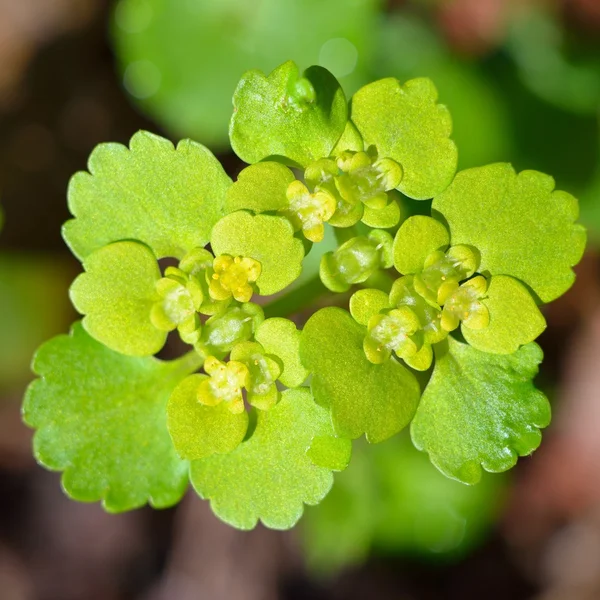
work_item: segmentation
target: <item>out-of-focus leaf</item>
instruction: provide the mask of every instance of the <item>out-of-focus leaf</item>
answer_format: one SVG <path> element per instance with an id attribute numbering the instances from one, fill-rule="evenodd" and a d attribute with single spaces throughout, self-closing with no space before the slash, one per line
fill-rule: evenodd
<path id="1" fill-rule="evenodd" d="M 113 30 L 113 39 L 123 74 L 125 86 L 145 111 L 178 137 L 191 137 L 215 148 L 224 149 L 229 146 L 227 135 L 231 109 L 231 94 L 242 74 L 249 69 L 257 68 L 267 73 L 286 60 L 292 59 L 303 68 L 317 64 L 330 70 L 350 94 L 365 82 L 365 70 L 371 59 L 379 0 L 261 0 L 260 5 L 242 0 L 121 0 L 116 6 Z"/>
<path id="2" fill-rule="evenodd" d="M 43 341 L 64 330 L 71 318 L 71 311 L 67 298 L 69 280 L 72 276 L 68 267 L 59 257 L 54 257 L 1 253 L 0 258 L 0 390 L 5 391 L 20 388 L 31 378 L 30 368 L 31 358 L 35 350 Z"/>
<path id="3" fill-rule="evenodd" d="M 335 478 L 334 487 L 321 504 L 307 510 L 302 524 L 305 553 L 310 568 L 317 572 L 329 572 L 360 563 L 369 553 L 386 554 L 407 554 L 439 559 L 454 559 L 465 554 L 482 540 L 499 512 L 506 478 L 498 475 L 486 475 L 476 487 L 465 486 L 442 475 L 428 461 L 426 455 L 414 449 L 407 436 L 401 435 L 372 447 L 356 444 L 349 467 Z"/>

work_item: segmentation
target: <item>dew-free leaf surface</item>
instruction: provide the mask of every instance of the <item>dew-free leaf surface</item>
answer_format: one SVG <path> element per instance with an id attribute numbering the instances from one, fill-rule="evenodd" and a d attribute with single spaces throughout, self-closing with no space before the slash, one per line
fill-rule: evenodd
<path id="1" fill-rule="evenodd" d="M 267 411 L 258 411 L 257 424 L 252 436 L 229 454 L 213 456 L 191 463 L 191 482 L 200 496 L 210 500 L 212 509 L 220 519 L 240 529 L 253 529 L 259 520 L 268 527 L 275 529 L 287 529 L 293 526 L 302 515 L 304 504 L 316 504 L 329 492 L 334 478 L 329 469 L 314 465 L 307 453 L 314 436 L 333 436 L 329 414 L 315 403 L 307 388 L 284 392 L 279 403 Z"/>
<path id="2" fill-rule="evenodd" d="M 290 183 L 295 180 L 293 172 L 283 164 L 271 161 L 265 161 L 247 167 L 239 173 L 237 181 L 228 189 L 225 204 L 225 212 L 229 213 L 239 210 L 246 209 L 256 213 L 285 209 L 289 203 L 286 194 L 287 189 Z"/>
<path id="3" fill-rule="evenodd" d="M 301 363 L 299 347 L 301 334 L 292 321 L 282 318 L 271 318 L 262 322 L 255 335 L 256 340 L 262 345 L 266 353 L 275 355 L 282 363 L 283 369 L 279 377 L 280 381 L 289 388 L 293 388 L 302 384 L 308 376 L 309 372 Z"/>
<path id="4" fill-rule="evenodd" d="M 457 147 L 450 138 L 452 125 L 450 115 L 446 107 L 437 103 L 437 91 L 430 79 L 422 78 L 410 80 L 403 85 L 395 78 L 386 78 L 366 85 L 353 95 L 351 118 L 361 134 L 367 147 L 374 143 L 380 156 L 392 158 L 402 165 L 404 176 L 397 189 L 413 199 L 426 199 L 437 195 L 449 185 L 456 170 L 457 160 Z"/>
<path id="5" fill-rule="evenodd" d="M 166 341 L 167 333 L 156 328 L 150 320 L 150 314 L 153 304 L 160 299 L 155 286 L 161 276 L 157 261 L 147 246 L 134 242 L 125 241 L 111 244 L 95 251 L 83 261 L 85 272 L 78 276 L 70 288 L 70 297 L 75 307 L 84 317 L 82 323 L 87 332 L 93 337 L 115 351 L 134 356 L 145 356 L 154 354 L 160 350 Z"/>
<path id="6" fill-rule="evenodd" d="M 261 272 L 256 283 L 261 295 L 273 294 L 287 287 L 300 275 L 304 253 L 303 243 L 294 236 L 293 228 L 289 221 L 282 217 L 266 215 L 252 215 L 245 211 L 238 211 L 228 215 L 220 220 L 213 229 L 211 237 L 211 245 L 215 256 L 226 254 L 233 256 L 249 257 L 260 262 Z"/>
<path id="7" fill-rule="evenodd" d="M 428 255 L 437 250 L 445 250 L 450 243 L 450 234 L 442 223 L 430 217 L 421 215 L 415 215 L 404 221 L 396 234 L 393 247 L 394 265 L 398 272 L 404 274 L 412 274 L 421 271 Z"/>
<path id="8" fill-rule="evenodd" d="M 490 281 L 486 296 L 481 302 L 489 309 L 490 323 L 486 328 L 475 330 L 462 325 L 462 332 L 466 341 L 477 349 L 487 352 L 502 354 L 510 354 L 516 352 L 520 346 L 533 341 L 542 333 L 546 326 L 545 320 L 527 289 L 514 278 L 506 276 L 493 276 Z"/>
<path id="9" fill-rule="evenodd" d="M 236 414 L 232 413 L 225 401 L 215 406 L 206 406 L 198 401 L 198 388 L 200 384 L 208 376 L 199 374 L 192 374 L 181 381 L 170 396 L 167 408 L 167 425 L 175 447 L 180 457 L 189 460 L 197 460 L 216 453 L 228 453 L 235 449 L 244 438 L 248 425 L 248 415 L 246 411 Z"/>
<path id="10" fill-rule="evenodd" d="M 410 371 L 393 359 L 377 366 L 368 361 L 363 350 L 363 341 L 367 330 L 342 309 L 330 307 L 319 310 L 311 317 L 303 329 L 300 347 L 302 361 L 312 374 L 312 390 L 317 402 L 331 411 L 331 418 L 337 435 L 354 439 L 364 434 L 370 442 L 375 443 L 385 440 L 405 427 L 413 416 L 420 394 L 419 386 L 415 377 Z"/>
<path id="11" fill-rule="evenodd" d="M 507 162 L 460 171 L 447 190 L 434 199 L 432 209 L 442 215 L 449 226 L 452 244 L 468 244 L 476 247 L 481 253 L 480 272 L 488 271 L 493 275 L 510 275 L 530 286 L 543 302 L 550 302 L 566 291 L 572 284 L 575 277 L 571 267 L 579 262 L 584 251 L 586 239 L 585 229 L 575 222 L 578 216 L 577 200 L 568 193 L 556 190 L 553 178 L 536 171 L 524 171 L 518 174 Z"/>
<path id="12" fill-rule="evenodd" d="M 63 237 L 75 255 L 82 260 L 96 249 L 115 241 L 132 240 L 143 242 L 151 248 L 157 258 L 170 257 L 182 258 L 185 253 L 208 242 L 212 227 L 222 215 L 225 193 L 231 182 L 219 162 L 206 147 L 190 140 L 183 140 L 175 148 L 171 142 L 154 134 L 142 131 L 131 137 L 129 148 L 118 143 L 105 143 L 98 145 L 90 155 L 87 172 L 78 172 L 71 178 L 68 191 L 69 211 L 76 217 L 63 225 Z"/>
<path id="13" fill-rule="evenodd" d="M 266 76 L 258 70 L 249 71 L 242 77 L 234 94 L 234 112 L 230 125 L 230 137 L 232 147 L 238 156 L 248 163 L 254 163 L 271 156 L 281 156 L 298 165 L 306 166 L 312 162 L 329 155 L 344 131 L 347 120 L 347 107 L 345 95 L 339 83 L 327 70 L 317 66 L 311 67 L 301 75 L 296 65 L 289 60 Z"/>

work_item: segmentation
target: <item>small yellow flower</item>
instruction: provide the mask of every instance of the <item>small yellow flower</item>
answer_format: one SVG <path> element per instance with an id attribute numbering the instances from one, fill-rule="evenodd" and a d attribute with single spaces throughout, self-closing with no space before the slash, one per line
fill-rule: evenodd
<path id="1" fill-rule="evenodd" d="M 238 256 L 234 258 L 228 255 L 222 255 L 215 258 L 213 262 L 213 272 L 210 278 L 209 289 L 209 294 L 213 299 L 218 301 L 227 299 L 231 297 L 240 302 L 249 302 L 253 294 L 253 289 L 250 284 L 256 282 L 261 273 L 261 266 L 259 262 L 251 258 Z"/>
<path id="2" fill-rule="evenodd" d="M 486 297 L 487 285 L 487 280 L 482 276 L 478 275 L 464 283 L 447 299 L 443 307 L 441 323 L 442 327 L 447 331 L 451 331 L 457 328 L 461 322 L 467 327 L 471 329 L 482 329 L 488 326 L 490 318 L 488 308 L 480 301 Z"/>
<path id="3" fill-rule="evenodd" d="M 324 223 L 331 219 L 338 205 L 335 198 L 328 190 L 317 188 L 312 194 L 302 182 L 294 181 L 288 186 L 287 195 L 289 207 L 282 212 L 290 219 L 295 227 L 302 230 L 305 237 L 309 240 L 315 242 L 322 241 L 324 234 Z"/>
<path id="4" fill-rule="evenodd" d="M 234 414 L 238 414 L 244 411 L 244 405 L 242 389 L 246 385 L 249 373 L 247 368 L 243 363 L 236 361 L 230 361 L 225 364 L 214 357 L 210 356 L 205 360 L 204 370 L 210 377 L 202 381 L 198 389 L 197 396 L 199 402 L 207 406 L 214 406 L 226 402 L 230 411 Z"/>

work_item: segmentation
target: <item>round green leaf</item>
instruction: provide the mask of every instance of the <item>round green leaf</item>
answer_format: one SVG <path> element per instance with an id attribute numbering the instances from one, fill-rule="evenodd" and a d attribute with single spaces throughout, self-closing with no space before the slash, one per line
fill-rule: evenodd
<path id="1" fill-rule="evenodd" d="M 511 355 L 500 355 L 483 352 L 448 337 L 448 345 L 440 344 L 436 350 L 436 362 L 432 376 L 425 390 L 411 426 L 411 435 L 416 448 L 427 451 L 433 464 L 446 475 L 468 484 L 478 483 L 483 469 L 492 472 L 506 471 L 516 464 L 518 456 L 528 455 L 539 446 L 541 439 L 540 428 L 546 427 L 550 421 L 550 406 L 545 395 L 534 387 L 532 380 L 538 372 L 538 365 L 542 359 L 542 351 L 535 343 L 527 344 Z"/>
<path id="2" fill-rule="evenodd" d="M 315 436 L 332 436 L 333 432 L 327 412 L 315 404 L 308 390 L 304 389 L 284 391 L 280 402 L 269 410 L 258 412 L 256 428 L 251 437 L 229 454 L 216 455 L 191 463 L 191 482 L 200 496 L 211 501 L 211 508 L 220 519 L 240 529 L 252 529 L 260 519 L 265 526 L 275 529 L 287 529 L 292 527 L 302 515 L 304 504 L 317 504 L 328 492 L 333 482 L 331 470 L 314 465 L 307 454 L 307 449 Z"/>
<path id="3" fill-rule="evenodd" d="M 493 275 L 511 275 L 529 285 L 543 302 L 550 302 L 562 294 L 572 285 L 575 276 L 571 268 L 581 259 L 585 246 L 586 237 L 585 230 L 581 225 L 574 223 L 578 216 L 578 206 L 575 198 L 563 191 L 554 191 L 554 179 L 537 171 L 524 171 L 518 174 L 505 162 L 491 165 L 461 171 L 447 190 L 434 199 L 432 208 L 444 217 L 450 228 L 452 244 L 468 244 L 477 248 L 481 254 L 480 272 L 487 271 Z"/>
<path id="4" fill-rule="evenodd" d="M 413 79 L 402 85 L 395 78 L 386 78 L 366 85 L 353 96 L 351 118 L 361 134 L 366 146 L 374 144 L 377 148 L 379 156 L 392 158 L 401 164 L 405 175 L 397 189 L 413 199 L 426 199 L 437 195 L 449 185 L 456 171 L 457 159 L 457 150 L 453 141 L 449 139 L 452 126 L 450 115 L 446 107 L 437 103 L 437 91 L 431 81 L 425 78 Z"/>
<path id="5" fill-rule="evenodd" d="M 208 376 L 199 374 L 194 374 L 185 378 L 175 389 L 171 395 L 167 407 L 167 426 L 177 452 L 181 458 L 189 460 L 197 460 L 211 455 L 231 452 L 241 443 L 246 433 L 248 425 L 248 415 L 247 411 L 237 414 L 231 412 L 226 402 L 222 402 L 215 406 L 205 406 L 198 401 L 197 391 L 199 384 Z"/>
<path id="6" fill-rule="evenodd" d="M 70 297 L 77 311 L 84 315 L 83 326 L 90 335 L 113 350 L 132 356 L 145 356 L 154 354 L 162 348 L 167 338 L 167 333 L 156 329 L 149 318 L 153 304 L 160 299 L 155 286 L 161 276 L 157 261 L 153 254 L 145 245 L 126 241 L 111 244 L 95 251 L 84 259 L 83 265 L 86 272 L 78 276 L 70 288 Z"/>
<path id="7" fill-rule="evenodd" d="M 303 243 L 294 236 L 294 230 L 289 221 L 283 217 L 264 215 L 253 215 L 244 211 L 239 211 L 223 217 L 212 230 L 211 245 L 215 256 L 223 254 L 253 258 L 261 263 L 261 273 L 256 283 L 261 295 L 271 295 L 287 287 L 300 275 L 304 253 Z"/>
<path id="8" fill-rule="evenodd" d="M 402 274 L 412 274 L 422 271 L 427 256 L 437 250 L 445 250 L 450 243 L 450 234 L 444 225 L 435 219 L 427 216 L 416 215 L 409 218 L 404 222 L 396 234 L 393 247 L 394 265 L 397 271 Z"/>
<path id="9" fill-rule="evenodd" d="M 40 463 L 51 470 L 64 471 L 61 484 L 68 495 L 77 500 L 88 502 L 100 501 L 109 512 L 119 512 L 139 507 L 148 502 L 157 508 L 170 506 L 178 502 L 186 489 L 188 464 L 177 456 L 167 430 L 165 408 L 169 395 L 180 380 L 199 366 L 196 359 L 185 358 L 169 363 L 149 357 L 128 357 L 110 350 L 89 336 L 80 324 L 75 324 L 70 334 L 56 337 L 42 345 L 35 356 L 33 369 L 40 377 L 29 386 L 24 402 L 23 413 L 26 424 L 37 429 L 34 438 L 34 453 Z"/>
<path id="10" fill-rule="evenodd" d="M 419 386 L 414 375 L 394 359 L 378 365 L 368 361 L 363 350 L 363 342 L 367 329 L 358 323 L 344 310 L 334 307 L 320 309 L 308 321 L 302 333 L 300 351 L 303 363 L 313 375 L 312 388 L 317 402 L 330 409 L 336 435 L 353 439 L 365 434 L 369 442 L 376 443 L 387 439 L 405 427 L 413 416 L 420 396 Z"/>
<path id="11" fill-rule="evenodd" d="M 363 214 L 361 221 L 366 225 L 373 228 L 387 229 L 395 227 L 400 220 L 401 213 L 399 204 L 395 198 L 384 207 L 377 210 L 365 205 Z"/>
<path id="12" fill-rule="evenodd" d="M 352 317 L 360 324 L 366 326 L 372 316 L 377 314 L 383 310 L 390 307 L 390 302 L 388 294 L 378 289 L 361 289 L 354 293 L 350 299 L 349 307 Z"/>
<path id="13" fill-rule="evenodd" d="M 272 156 L 284 157 L 295 164 L 305 166 L 318 159 L 329 155 L 344 131 L 347 120 L 347 106 L 344 92 L 335 78 L 330 72 L 319 66 L 311 67 L 301 76 L 297 67 L 291 60 L 278 67 L 267 76 L 258 70 L 248 71 L 241 79 L 233 96 L 234 110 L 230 125 L 230 137 L 232 147 L 238 156 L 248 163 L 254 163 Z"/>
<path id="14" fill-rule="evenodd" d="M 88 172 L 79 172 L 72 177 L 68 191 L 69 210 L 76 217 L 64 224 L 63 237 L 75 255 L 81 260 L 95 250 L 112 242 L 129 239 L 147 243 L 158 259 L 168 256 L 181 258 L 192 248 L 206 246 L 212 227 L 221 216 L 225 193 L 231 182 L 218 161 L 204 146 L 189 140 L 180 141 L 176 149 L 170 141 L 142 130 L 131 138 L 129 149 L 121 144 L 107 143 L 98 145 L 89 157 Z"/>
<path id="15" fill-rule="evenodd" d="M 255 338 L 263 347 L 266 353 L 274 355 L 281 360 L 284 367 L 278 379 L 286 386 L 290 388 L 298 387 L 305 381 L 309 374 L 308 370 L 301 364 L 299 351 L 300 341 L 300 333 L 293 322 L 284 318 L 271 318 L 262 322 L 255 334 Z"/>
<path id="16" fill-rule="evenodd" d="M 295 180 L 293 172 L 286 166 L 277 162 L 268 161 L 251 165 L 240 172 L 237 181 L 228 189 L 225 202 L 225 212 L 229 213 L 244 209 L 257 213 L 280 210 L 288 207 L 289 203 L 286 194 L 287 189 L 290 183 Z"/>
<path id="17" fill-rule="evenodd" d="M 495 276 L 491 278 L 487 292 L 487 298 L 481 301 L 489 309 L 490 323 L 486 328 L 476 330 L 468 328 L 463 324 L 461 331 L 466 341 L 479 350 L 499 354 L 511 354 L 517 351 L 520 346 L 533 341 L 543 332 L 546 326 L 546 322 L 535 302 L 526 288 L 514 278 L 506 276 Z"/>

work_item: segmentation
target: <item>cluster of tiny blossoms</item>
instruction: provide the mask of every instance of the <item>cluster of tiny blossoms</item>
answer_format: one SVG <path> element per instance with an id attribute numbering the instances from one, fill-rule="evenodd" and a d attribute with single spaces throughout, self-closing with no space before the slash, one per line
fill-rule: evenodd
<path id="1" fill-rule="evenodd" d="M 251 256 L 214 255 L 208 249 L 196 249 L 186 255 L 177 267 L 168 267 L 156 285 L 159 298 L 151 312 L 152 324 L 164 332 L 177 329 L 183 341 L 192 345 L 205 358 L 204 369 L 208 377 L 198 387 L 198 401 L 210 407 L 225 402 L 233 414 L 244 410 L 244 397 L 253 406 L 266 410 L 277 402 L 279 394 L 276 382 L 282 370 L 279 358 L 267 354 L 253 336 L 265 316 L 259 304 L 251 302 L 261 273 L 261 263 Z M 470 328 L 484 328 L 489 322 L 488 310 L 481 302 L 487 287 L 485 277 L 476 274 L 480 258 L 473 248 L 459 245 L 430 253 L 421 271 L 395 280 L 389 295 L 389 304 L 369 318 L 363 351 L 370 362 L 378 364 L 390 359 L 392 353 L 417 370 L 428 370 L 433 358 L 432 345 L 442 340 L 461 323 Z M 307 166 L 302 180 L 295 179 L 286 187 L 287 206 L 278 210 L 309 242 L 321 242 L 326 224 L 349 231 L 364 218 L 366 209 L 372 215 L 381 210 L 383 220 L 399 221 L 399 210 L 389 212 L 390 203 L 398 202 L 391 193 L 402 180 L 403 168 L 393 159 L 379 157 L 373 146 L 366 151 L 343 151 L 338 156 L 321 159 Z M 348 238 L 334 251 L 322 255 L 320 279 L 332 292 L 345 292 L 358 283 L 367 286 L 370 277 L 393 266 L 393 237 L 383 229 L 364 227 L 365 233 Z"/>

